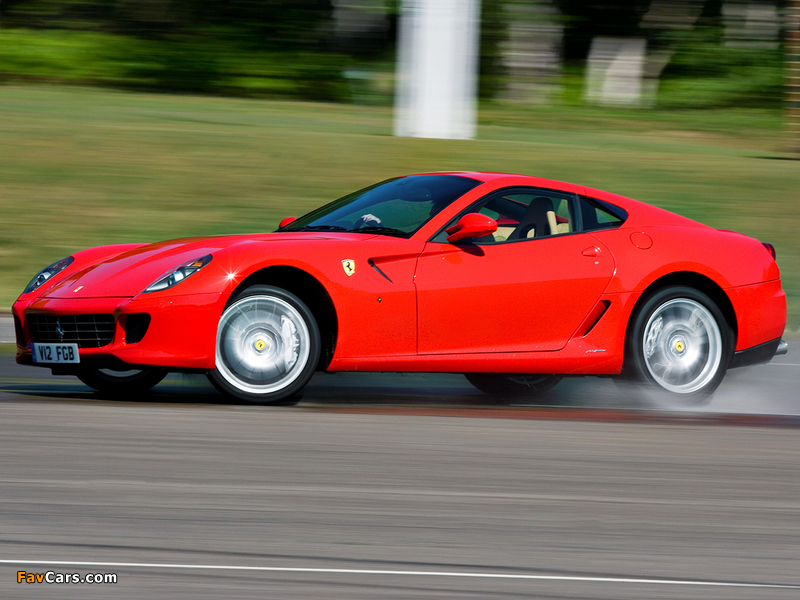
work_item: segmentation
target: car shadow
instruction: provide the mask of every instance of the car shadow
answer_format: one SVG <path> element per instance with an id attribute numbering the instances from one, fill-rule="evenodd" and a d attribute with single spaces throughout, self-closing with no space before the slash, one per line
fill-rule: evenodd
<path id="1" fill-rule="evenodd" d="M 300 407 L 396 406 L 407 407 L 552 407 L 631 408 L 634 403 L 621 397 L 618 390 L 607 381 L 594 378 L 565 379 L 554 389 L 536 397 L 505 397 L 488 395 L 474 388 L 462 375 L 454 374 L 396 373 L 317 373 L 299 396 Z M 89 401 L 178 404 L 229 405 L 249 406 L 250 403 L 228 399 L 211 386 L 204 376 L 173 374 L 147 393 L 125 396 L 93 391 L 74 378 L 42 379 L 2 383 L 0 390 L 30 398 Z"/>

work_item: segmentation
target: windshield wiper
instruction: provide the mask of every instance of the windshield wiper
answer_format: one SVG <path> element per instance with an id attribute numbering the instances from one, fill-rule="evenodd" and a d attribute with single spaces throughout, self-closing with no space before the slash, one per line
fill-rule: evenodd
<path id="1" fill-rule="evenodd" d="M 375 233 L 393 235 L 406 236 L 407 232 L 395 228 L 379 226 L 368 226 L 355 229 L 347 230 L 351 232 L 364 233 Z"/>
<path id="2" fill-rule="evenodd" d="M 295 228 L 288 228 L 282 231 L 349 231 L 344 227 L 333 225 L 308 225 L 303 227 Z"/>

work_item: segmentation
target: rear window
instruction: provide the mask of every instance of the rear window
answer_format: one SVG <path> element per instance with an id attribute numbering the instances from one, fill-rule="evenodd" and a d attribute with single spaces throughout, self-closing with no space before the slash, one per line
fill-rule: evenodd
<path id="1" fill-rule="evenodd" d="M 582 220 L 582 231 L 589 231 L 615 228 L 621 226 L 627 218 L 627 212 L 616 206 L 596 199 L 581 197 L 579 201 Z"/>

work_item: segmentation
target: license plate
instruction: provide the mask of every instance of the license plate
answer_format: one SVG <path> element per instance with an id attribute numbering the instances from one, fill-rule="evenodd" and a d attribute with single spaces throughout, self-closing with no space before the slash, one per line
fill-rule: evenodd
<path id="1" fill-rule="evenodd" d="M 78 348 L 78 344 L 72 343 L 51 344 L 31 343 L 32 359 L 34 363 L 79 363 L 80 360 Z"/>

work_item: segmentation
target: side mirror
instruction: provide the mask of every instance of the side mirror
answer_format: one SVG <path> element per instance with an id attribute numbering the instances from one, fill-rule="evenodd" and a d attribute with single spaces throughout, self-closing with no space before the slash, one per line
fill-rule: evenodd
<path id="1" fill-rule="evenodd" d="M 456 224 L 446 229 L 448 236 L 447 241 L 452 244 L 467 238 L 479 237 L 491 234 L 497 230 L 497 222 L 493 219 L 485 215 L 478 213 L 468 213 L 462 217 Z"/>
<path id="2" fill-rule="evenodd" d="M 291 216 L 283 219 L 279 224 L 279 229 L 281 229 L 289 225 L 293 222 L 297 220 L 297 218 L 293 216 Z"/>

